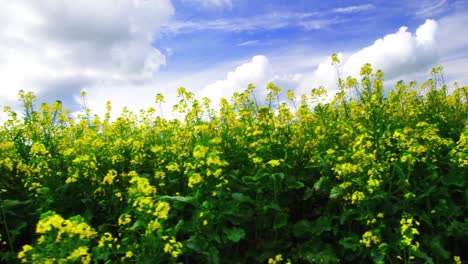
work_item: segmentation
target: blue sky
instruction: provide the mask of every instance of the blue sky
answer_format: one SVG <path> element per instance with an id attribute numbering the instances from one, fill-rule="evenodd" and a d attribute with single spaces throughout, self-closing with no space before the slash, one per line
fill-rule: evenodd
<path id="1" fill-rule="evenodd" d="M 353 1 L 349 0 L 329 1 L 303 0 L 291 1 L 269 0 L 102 0 L 98 2 L 90 0 L 68 1 L 40 0 L 36 1 L 20 0 L 14 1 L 0 0 L 0 71 L 3 81 L 0 91 L 0 106 L 10 105 L 19 110 L 16 93 L 21 89 L 34 91 L 41 101 L 52 102 L 59 98 L 76 114 L 80 109 L 79 93 L 82 89 L 88 91 L 88 105 L 98 114 L 102 114 L 107 100 L 112 100 L 116 114 L 125 106 L 135 111 L 152 106 L 156 92 L 166 95 L 166 113 L 176 101 L 176 89 L 181 85 L 201 96 L 207 96 L 216 101 L 244 88 L 250 83 L 256 84 L 260 97 L 265 85 L 272 80 L 285 89 L 292 89 L 298 93 L 305 93 L 323 84 L 332 94 L 336 89 L 336 71 L 330 64 L 329 58 L 332 53 L 338 53 L 342 61 L 340 71 L 343 76 L 356 75 L 363 63 L 369 62 L 386 73 L 385 79 L 388 87 L 399 80 L 422 80 L 427 77 L 429 68 L 439 65 L 444 65 L 447 83 L 458 81 L 462 84 L 468 83 L 468 75 L 465 69 L 468 62 L 468 1 L 458 0 L 378 1 Z"/>
<path id="2" fill-rule="evenodd" d="M 207 8 L 196 2 L 179 1 L 173 2 L 176 10 L 175 19 L 181 23 L 194 23 L 198 25 L 171 31 L 171 24 L 155 43 L 156 47 L 173 49 L 174 53 L 168 60 L 167 64 L 183 65 L 188 68 L 192 65 L 208 66 L 221 60 L 233 60 L 240 57 L 249 57 L 262 53 L 269 53 L 282 52 L 286 49 L 305 48 L 332 52 L 344 49 L 356 49 L 370 44 L 378 38 L 393 32 L 401 26 L 406 24 L 411 30 L 424 23 L 425 17 L 413 15 L 424 6 L 408 5 L 406 1 L 380 1 L 365 3 L 361 1 L 247 1 L 239 0 L 229 4 Z M 431 15 L 431 19 L 442 15 L 434 12 L 436 16 Z"/>

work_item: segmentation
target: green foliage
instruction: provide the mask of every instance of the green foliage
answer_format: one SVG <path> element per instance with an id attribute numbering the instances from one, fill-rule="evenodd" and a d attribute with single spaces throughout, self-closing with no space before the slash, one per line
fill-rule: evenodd
<path id="1" fill-rule="evenodd" d="M 360 83 L 355 78 L 339 79 L 340 92 L 329 101 L 323 86 L 297 98 L 291 90 L 282 98 L 281 88 L 271 83 L 267 86 L 266 105 L 259 105 L 252 84 L 243 92 L 234 94 L 230 101 L 222 99 L 218 112 L 210 108 L 209 100 L 198 101 L 193 93 L 181 87 L 178 91 L 180 101 L 173 107 L 180 119 L 164 120 L 161 110 L 164 97 L 159 93 L 155 99 L 156 106 L 136 114 L 127 110 L 111 122 L 109 101 L 105 118 L 96 117 L 85 107 L 83 116 L 74 121 L 58 102 L 52 105 L 42 104 L 37 108 L 35 94 L 22 92 L 19 96 L 24 106 L 22 117 L 5 106 L 5 111 L 9 118 L 0 129 L 0 258 L 2 262 L 113 263 L 377 263 L 444 263 L 468 259 L 463 245 L 468 244 L 468 220 L 465 213 L 468 203 L 467 175 L 468 163 L 468 87 L 457 87 L 449 94 L 440 67 L 431 70 L 431 78 L 422 84 L 398 82 L 394 89 L 383 89 L 383 72 L 373 70 L 369 63 L 362 67 Z M 331 61 L 338 69 L 339 59 L 335 54 Z"/>

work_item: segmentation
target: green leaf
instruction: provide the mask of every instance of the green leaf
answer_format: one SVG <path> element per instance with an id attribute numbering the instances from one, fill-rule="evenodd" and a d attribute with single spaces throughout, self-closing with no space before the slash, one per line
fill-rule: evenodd
<path id="1" fill-rule="evenodd" d="M 344 189 L 340 188 L 342 187 L 336 186 L 332 188 L 330 192 L 329 198 L 332 199 L 336 199 L 340 197 L 344 194 Z"/>
<path id="2" fill-rule="evenodd" d="M 286 184 L 289 190 L 290 189 L 300 189 L 304 187 L 305 186 L 303 182 L 297 181 L 296 180 L 292 178 L 288 178 L 287 182 L 286 180 Z"/>
<path id="3" fill-rule="evenodd" d="M 180 219 L 177 224 L 176 224 L 174 228 L 169 228 L 166 230 L 170 231 L 168 230 L 172 231 L 176 232 L 176 233 L 184 227 L 185 223 L 186 222 L 182 219 Z"/>
<path id="4" fill-rule="evenodd" d="M 443 176 L 441 176 L 441 181 L 446 185 L 454 185 L 460 187 L 464 187 L 466 183 L 465 184 L 466 179 L 466 175 L 465 175 L 461 173 L 450 173 L 450 174 Z"/>
<path id="5" fill-rule="evenodd" d="M 298 238 L 305 238 L 309 236 L 310 236 L 310 232 L 312 224 L 310 221 L 305 220 L 301 220 L 294 224 L 293 229 L 293 235 Z"/>
<path id="6" fill-rule="evenodd" d="M 252 178 L 254 181 L 257 181 L 265 177 L 269 177 L 270 175 L 271 174 L 267 172 L 263 172 L 262 168 L 261 170 L 260 168 L 257 172 Z"/>
<path id="7" fill-rule="evenodd" d="M 307 187 L 304 192 L 303 198 L 301 199 L 306 200 L 307 200 L 312 196 L 314 192 L 312 188 Z"/>
<path id="8" fill-rule="evenodd" d="M 430 251 L 434 253 L 433 255 L 437 256 L 441 256 L 442 258 L 446 260 L 449 259 L 450 255 L 450 252 L 445 249 L 444 248 L 441 242 L 441 240 L 440 236 L 424 236 L 423 234 L 422 238 L 426 238 L 429 242 L 428 244 Z"/>
<path id="9" fill-rule="evenodd" d="M 373 250 L 371 252 L 372 260 L 377 264 L 382 264 L 386 263 L 384 261 L 387 254 L 388 243 L 382 243 L 378 246 L 378 250 L 377 251 Z"/>
<path id="10" fill-rule="evenodd" d="M 226 228 L 223 230 L 229 240 L 236 243 L 245 238 L 245 233 L 244 229 L 240 228 Z"/>
<path id="11" fill-rule="evenodd" d="M 254 201 L 248 196 L 242 193 L 233 193 L 231 196 L 233 200 L 235 200 L 239 202 L 240 203 L 249 203 L 254 204 Z"/>
<path id="12" fill-rule="evenodd" d="M 263 207 L 264 212 L 265 211 L 269 211 L 267 210 L 270 209 L 277 211 L 281 211 L 281 210 L 280 206 L 276 203 L 274 202 L 272 202 L 268 204 Z"/>
<path id="13" fill-rule="evenodd" d="M 208 256 L 207 263 L 212 264 L 219 264 L 220 262 L 219 256 L 219 252 L 217 248 L 213 247 L 210 247 L 209 251 L 207 255 Z"/>
<path id="14" fill-rule="evenodd" d="M 293 235 L 298 238 L 303 238 L 313 236 L 318 236 L 322 234 L 324 232 L 333 230 L 332 229 L 332 225 L 330 217 L 322 216 L 311 222 L 311 221 L 302 220 L 295 223 L 293 227 Z"/>
<path id="15" fill-rule="evenodd" d="M 145 178 L 148 178 L 146 179 L 151 178 L 151 175 L 147 173 L 142 173 L 138 176 Z"/>
<path id="16" fill-rule="evenodd" d="M 29 204 L 33 201 L 29 200 L 23 201 L 15 200 L 3 200 L 1 205 L 4 209 L 8 210 L 15 207 L 22 206 Z"/>
<path id="17" fill-rule="evenodd" d="M 257 175 L 251 178 L 255 181 L 258 181 L 263 178 L 270 176 L 270 174 L 268 173 L 262 173 L 264 174 Z"/>
<path id="18" fill-rule="evenodd" d="M 352 236 L 345 237 L 339 240 L 339 244 L 344 247 L 342 248 L 353 250 L 351 251 L 356 251 L 359 247 L 360 246 L 359 239 L 358 235 L 354 234 L 350 235 Z"/>
<path id="19" fill-rule="evenodd" d="M 176 201 L 180 202 L 193 204 L 194 198 L 190 196 L 169 196 L 165 195 L 167 196 L 161 196 L 161 199 L 164 200 L 172 201 Z"/>
<path id="20" fill-rule="evenodd" d="M 184 244 L 186 247 L 192 250 L 193 250 L 198 253 L 202 253 L 202 248 L 199 242 L 199 240 L 203 238 L 200 238 L 197 235 L 193 235 L 195 236 L 191 236 Z"/>
<path id="21" fill-rule="evenodd" d="M 322 167 L 326 169 L 328 172 L 329 168 L 328 164 L 325 160 L 320 154 L 313 156 L 318 159 L 319 159 L 320 162 Z"/>
<path id="22" fill-rule="evenodd" d="M 251 176 L 244 176 L 241 178 L 243 183 L 246 184 L 254 184 L 255 182 L 253 181 L 253 177 Z"/>
<path id="23" fill-rule="evenodd" d="M 394 170 L 393 168 L 394 173 L 396 173 L 399 178 L 400 182 L 403 183 L 405 182 L 407 178 L 402 168 L 397 164 L 393 163 L 393 166 Z"/>
<path id="24" fill-rule="evenodd" d="M 288 217 L 288 215 L 284 213 L 278 213 L 280 214 L 276 214 L 274 220 L 273 229 L 279 229 L 287 225 Z"/>
<path id="25" fill-rule="evenodd" d="M 311 232 L 312 232 L 317 235 L 319 235 L 326 231 L 331 231 L 332 229 L 331 220 L 329 217 L 325 216 L 322 216 L 313 222 Z"/>
<path id="26" fill-rule="evenodd" d="M 133 226 L 129 228 L 129 230 L 134 231 L 139 230 L 137 229 L 142 228 L 144 227 L 144 223 L 140 220 L 137 220 L 133 225 Z"/>
<path id="27" fill-rule="evenodd" d="M 438 187 L 436 186 L 432 186 L 430 187 L 424 191 L 425 192 L 421 194 L 416 197 L 417 200 L 421 200 L 426 197 L 430 196 L 437 192 L 438 191 L 436 191 Z"/>
<path id="28" fill-rule="evenodd" d="M 425 260 L 424 264 L 434 264 L 434 262 L 433 260 L 429 255 L 422 251 L 418 250 L 411 250 L 411 253 L 415 256 L 417 257 Z"/>
<path id="29" fill-rule="evenodd" d="M 319 191 L 324 183 L 327 181 L 327 178 L 323 176 L 318 180 L 318 181 L 314 183 L 314 189 L 317 191 Z"/>

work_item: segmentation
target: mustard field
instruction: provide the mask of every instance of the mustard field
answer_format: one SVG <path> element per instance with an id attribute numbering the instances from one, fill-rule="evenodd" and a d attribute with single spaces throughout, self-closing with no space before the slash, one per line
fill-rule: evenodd
<path id="1" fill-rule="evenodd" d="M 366 64 L 362 67 L 360 79 L 339 79 L 340 91 L 329 101 L 324 88 L 312 89 L 309 94 L 297 95 L 272 84 L 267 85 L 267 98 L 257 98 L 254 85 L 221 101 L 218 108 L 213 109 L 208 99 L 197 100 L 195 94 L 183 88 L 178 89 L 179 103 L 173 109 L 182 118 L 170 120 L 162 117 L 157 109 L 164 101 L 164 95 L 156 95 L 154 107 L 137 113 L 123 111 L 119 117 L 111 117 L 112 103 L 107 104 L 108 114 L 96 117 L 89 108 L 76 120 L 58 101 L 52 105 L 39 103 L 33 93 L 20 92 L 19 98 L 23 104 L 23 112 L 16 112 L 8 107 L 3 108 L 8 117 L 0 128 L 0 261 L 6 263 L 339 263 L 461 263 L 468 260 L 467 176 L 468 172 L 468 86 L 445 86 L 440 66 L 432 70 L 428 80 L 422 83 L 400 81 L 393 87 L 383 87 L 383 73 Z"/>

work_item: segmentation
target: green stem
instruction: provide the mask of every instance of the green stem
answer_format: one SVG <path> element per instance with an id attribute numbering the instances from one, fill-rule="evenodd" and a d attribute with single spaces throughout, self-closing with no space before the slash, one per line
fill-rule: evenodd
<path id="1" fill-rule="evenodd" d="M 3 205 L 3 201 L 2 199 L 2 204 L 0 205 L 3 221 L 5 229 L 7 236 L 8 244 L 11 252 L 14 252 L 14 249 L 12 243 L 12 239 L 11 239 L 9 230 L 6 218 L 6 214 Z"/>

